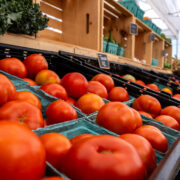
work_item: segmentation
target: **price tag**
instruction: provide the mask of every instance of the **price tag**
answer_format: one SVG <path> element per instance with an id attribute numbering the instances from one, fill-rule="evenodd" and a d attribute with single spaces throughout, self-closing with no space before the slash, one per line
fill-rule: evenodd
<path id="1" fill-rule="evenodd" d="M 107 55 L 98 53 L 98 60 L 100 68 L 105 69 L 110 69 L 110 65 L 108 60 Z"/>
<path id="2" fill-rule="evenodd" d="M 153 33 L 151 33 L 151 41 L 155 41 L 155 34 Z"/>
<path id="3" fill-rule="evenodd" d="M 138 35 L 138 28 L 137 24 L 135 24 L 131 23 L 130 26 L 130 34 L 133 34 Z"/>

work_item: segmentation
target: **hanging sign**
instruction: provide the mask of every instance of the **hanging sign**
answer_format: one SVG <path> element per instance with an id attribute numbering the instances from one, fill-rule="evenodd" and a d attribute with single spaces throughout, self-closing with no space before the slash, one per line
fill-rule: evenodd
<path id="1" fill-rule="evenodd" d="M 98 53 L 98 60 L 100 68 L 105 69 L 110 69 L 110 65 L 108 60 L 107 55 Z"/>
<path id="2" fill-rule="evenodd" d="M 138 28 L 137 24 L 131 23 L 130 26 L 130 34 L 138 35 Z"/>

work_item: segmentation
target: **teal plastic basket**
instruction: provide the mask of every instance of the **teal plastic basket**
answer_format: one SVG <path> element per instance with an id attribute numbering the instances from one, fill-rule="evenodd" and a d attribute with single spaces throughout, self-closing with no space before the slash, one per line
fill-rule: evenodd
<path id="1" fill-rule="evenodd" d="M 153 26 L 152 24 L 152 30 L 155 32 L 157 32 L 157 26 L 153 23 L 152 22 Z"/>
<path id="2" fill-rule="evenodd" d="M 115 54 L 117 54 L 118 46 L 118 45 L 114 43 L 108 42 L 107 45 L 107 51 L 106 52 L 113 54 L 117 55 Z"/>
<path id="3" fill-rule="evenodd" d="M 133 0 L 126 0 L 118 2 L 126 8 L 132 13 L 136 16 L 138 8 L 138 7 L 135 1 Z"/>
<path id="4" fill-rule="evenodd" d="M 153 25 L 152 21 L 148 19 L 144 20 L 143 21 L 146 25 L 152 29 Z"/>
<path id="5" fill-rule="evenodd" d="M 156 59 L 152 58 L 152 66 L 156 66 L 157 68 L 159 61 Z"/>
<path id="6" fill-rule="evenodd" d="M 166 88 L 170 89 L 172 91 L 174 90 L 172 88 L 162 84 L 158 82 L 154 82 L 154 84 L 156 84 L 159 88 L 160 90 Z"/>
<path id="7" fill-rule="evenodd" d="M 143 21 L 143 17 L 145 13 L 142 9 L 138 8 L 137 11 L 136 17 L 142 21 Z"/>
<path id="8" fill-rule="evenodd" d="M 106 52 L 107 50 L 107 46 L 108 42 L 104 40 L 103 41 L 103 52 Z"/>
<path id="9" fill-rule="evenodd" d="M 157 26 L 156 33 L 159 35 L 161 35 L 162 30 L 158 27 Z"/>
<path id="10" fill-rule="evenodd" d="M 125 53 L 124 47 L 123 49 L 120 45 L 117 50 L 117 54 L 118 56 L 122 56 L 123 58 L 124 55 L 124 51 Z"/>

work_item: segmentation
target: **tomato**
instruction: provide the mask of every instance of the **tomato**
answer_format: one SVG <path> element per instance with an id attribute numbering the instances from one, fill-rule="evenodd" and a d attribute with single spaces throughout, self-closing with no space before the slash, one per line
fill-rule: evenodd
<path id="1" fill-rule="evenodd" d="M 173 117 L 165 115 L 161 115 L 155 118 L 156 121 L 159 121 L 164 124 L 164 125 L 177 130 L 180 130 L 180 125 Z"/>
<path id="2" fill-rule="evenodd" d="M 161 112 L 161 115 L 167 115 L 173 117 L 180 125 L 180 108 L 179 108 L 175 106 L 167 106 L 169 107 L 165 107 Z"/>
<path id="3" fill-rule="evenodd" d="M 73 145 L 78 142 L 82 140 L 82 139 L 86 139 L 94 136 L 93 134 L 83 134 L 76 136 L 70 139 L 70 141 L 72 144 Z"/>
<path id="4" fill-rule="evenodd" d="M 111 131 L 112 131 L 118 134 L 128 133 L 132 132 L 136 129 L 139 124 L 139 120 L 138 120 L 136 115 L 132 109 L 126 105 L 120 102 L 110 102 L 106 104 L 99 110 L 99 111 L 97 115 L 96 121 L 99 125 L 104 127 Z"/>
<path id="5" fill-rule="evenodd" d="M 141 116 L 139 112 L 132 108 L 131 109 L 134 113 L 135 117 L 136 115 L 137 123 L 137 127 L 136 128 L 140 127 L 144 124 L 143 123 Z"/>
<path id="6" fill-rule="evenodd" d="M 142 111 L 138 111 L 139 113 L 149 118 L 153 119 L 153 118 L 149 113 Z"/>
<path id="7" fill-rule="evenodd" d="M 16 76 L 20 78 L 25 78 L 27 75 L 27 71 L 25 66 L 24 65 L 19 59 L 15 58 L 7 58 L 0 60 L 0 70 L 4 71 L 12 75 Z"/>
<path id="8" fill-rule="evenodd" d="M 46 152 L 46 158 L 48 162 L 52 164 L 55 168 L 58 168 L 58 164 L 61 163 L 62 160 L 66 152 L 70 149 L 71 145 L 71 143 L 68 138 L 65 137 L 65 136 L 58 133 L 48 133 L 41 136 L 40 135 L 40 139 L 45 148 Z"/>
<path id="9" fill-rule="evenodd" d="M 43 70 L 39 72 L 38 72 L 35 78 L 36 83 L 39 85 L 44 85 L 50 83 L 55 83 L 59 84 L 60 83 L 60 79 L 58 75 L 53 71 L 49 70 Z"/>
<path id="10" fill-rule="evenodd" d="M 44 125 L 44 121 L 42 115 L 42 113 L 39 108 L 36 107 L 25 101 L 11 101 L 3 105 L 0 109 L 0 120 L 2 120 L 6 119 L 10 121 L 20 122 L 21 123 L 26 124 L 29 128 L 33 130 L 39 128 L 43 127 Z"/>
<path id="11" fill-rule="evenodd" d="M 144 137 L 145 138 L 151 143 L 152 147 L 161 152 L 166 152 L 168 149 L 168 142 L 166 138 L 161 131 L 157 128 L 153 126 L 149 125 L 144 125 L 137 129 L 136 130 L 134 133 Z"/>
<path id="12" fill-rule="evenodd" d="M 146 171 L 144 166 L 138 154 L 133 146 L 120 138 L 108 135 L 98 135 L 75 143 L 67 153 L 65 157 L 65 161 L 63 163 L 63 168 L 66 175 L 74 180 L 121 180 L 119 179 L 126 180 L 140 180 L 144 179 L 146 175 Z"/>
<path id="13" fill-rule="evenodd" d="M 76 72 L 72 72 L 74 73 L 69 73 L 65 75 L 62 79 L 61 84 L 65 88 L 67 92 L 70 97 L 75 98 L 75 99 L 80 97 L 88 92 L 88 82 L 86 78 L 81 74 Z"/>
<path id="14" fill-rule="evenodd" d="M 66 99 L 66 102 L 70 104 L 75 105 L 76 102 L 73 98 L 69 97 Z"/>
<path id="15" fill-rule="evenodd" d="M 59 84 L 55 83 L 49 83 L 47 84 L 46 84 L 40 87 L 40 89 L 52 96 L 56 97 L 63 100 L 67 100 L 68 96 L 66 91 L 64 87 Z"/>
<path id="16" fill-rule="evenodd" d="M 136 80 L 136 83 L 143 86 L 147 86 L 146 85 L 142 80 Z"/>
<path id="17" fill-rule="evenodd" d="M 103 98 L 107 99 L 108 95 L 107 91 L 104 85 L 97 81 L 90 81 L 88 84 L 88 92 L 96 94 Z"/>
<path id="18" fill-rule="evenodd" d="M 144 137 L 134 134 L 124 134 L 120 136 L 120 138 L 126 141 L 132 145 L 134 146 L 140 157 L 145 166 L 148 173 L 149 174 L 151 174 L 156 167 L 157 166 L 156 161 L 156 156 L 154 151 L 151 145 L 148 140 L 147 141 Z"/>
<path id="19" fill-rule="evenodd" d="M 159 87 L 157 85 L 153 84 L 148 84 L 145 86 L 155 91 L 159 92 Z"/>
<path id="20" fill-rule="evenodd" d="M 33 94 L 32 92 L 26 91 L 19 91 L 21 92 L 17 92 L 17 95 L 16 100 L 26 101 L 27 102 L 35 106 L 41 110 L 42 109 L 41 102 L 38 98 L 38 97 Z"/>
<path id="21" fill-rule="evenodd" d="M 40 180 L 69 180 L 64 178 L 58 177 L 46 177 L 48 178 L 43 178 Z"/>
<path id="22" fill-rule="evenodd" d="M 172 96 L 173 96 L 173 92 L 168 88 L 164 88 L 160 90 L 168 93 Z"/>
<path id="23" fill-rule="evenodd" d="M 56 101 L 55 101 L 49 105 L 46 111 L 47 121 L 48 124 L 53 124 L 62 122 L 71 120 L 76 119 L 78 118 L 77 113 L 75 109 L 69 104 L 68 103 L 63 101 L 64 100 L 58 100 Z"/>
<path id="24" fill-rule="evenodd" d="M 45 150 L 42 144 L 37 136 L 28 128 L 20 123 L 7 121 L 0 121 L 0 138 L 1 136 L 0 145 L 0 179 L 3 180 L 37 180 L 43 177 L 45 170 L 46 165 L 45 163 L 46 159 L 45 154 Z"/>
<path id="25" fill-rule="evenodd" d="M 172 97 L 178 100 L 180 100 L 180 94 L 176 94 Z"/>
<path id="26" fill-rule="evenodd" d="M 129 74 L 127 74 L 122 77 L 127 80 L 135 83 L 136 81 L 135 77 Z"/>
<path id="27" fill-rule="evenodd" d="M 129 96 L 127 91 L 125 91 L 127 90 L 121 87 L 115 87 L 111 89 L 109 93 L 108 98 L 110 101 L 117 101 L 124 102 L 129 100 Z"/>
<path id="28" fill-rule="evenodd" d="M 28 77 L 33 78 L 35 77 L 37 73 L 41 71 L 41 70 L 48 69 L 48 64 L 45 58 L 40 54 L 33 54 L 29 56 L 23 61 L 23 62 L 26 67 L 28 73 Z"/>
<path id="29" fill-rule="evenodd" d="M 151 114 L 151 115 L 153 118 L 160 114 L 161 110 L 161 105 L 159 101 L 155 98 L 149 95 L 142 95 L 140 96 L 134 100 L 132 107 L 138 111 L 144 111 L 150 114 Z"/>
<path id="30" fill-rule="evenodd" d="M 34 81 L 28 78 L 23 78 L 24 81 L 28 82 L 28 85 L 33 86 L 38 86 L 38 84 Z"/>
<path id="31" fill-rule="evenodd" d="M 87 94 L 86 94 L 81 97 L 80 97 L 76 103 L 76 105 L 82 112 L 86 114 L 90 114 L 97 111 L 105 104 L 102 98 L 99 96 L 95 94 L 91 93 Z"/>
<path id="32" fill-rule="evenodd" d="M 16 89 L 12 82 L 5 76 L 2 74 L 0 74 L 0 105 L 2 105 L 9 101 L 15 100 L 16 98 Z"/>
<path id="33" fill-rule="evenodd" d="M 107 91 L 110 91 L 114 86 L 114 81 L 109 75 L 103 74 L 98 74 L 92 78 L 92 81 L 99 81 L 101 83 L 106 87 Z"/>

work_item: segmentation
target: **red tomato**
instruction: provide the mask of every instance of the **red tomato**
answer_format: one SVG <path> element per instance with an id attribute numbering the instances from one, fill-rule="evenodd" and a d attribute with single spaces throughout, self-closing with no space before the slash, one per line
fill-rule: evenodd
<path id="1" fill-rule="evenodd" d="M 63 159 L 66 152 L 70 149 L 71 145 L 71 143 L 68 138 L 65 137 L 65 136 L 58 133 L 48 133 L 41 136 L 40 135 L 40 139 L 45 148 L 46 152 L 46 158 L 48 162 L 52 164 L 55 168 L 58 168 L 59 163 L 61 163 L 62 159 Z"/>
<path id="2" fill-rule="evenodd" d="M 161 111 L 161 115 L 167 115 L 173 117 L 180 125 L 180 108 L 179 108 L 175 106 L 169 106 L 165 108 Z"/>
<path id="3" fill-rule="evenodd" d="M 7 58 L 0 60 L 0 70 L 4 71 L 12 75 L 16 76 L 20 78 L 25 78 L 27 75 L 27 71 L 25 66 L 24 65 L 19 59 L 15 58 Z"/>
<path id="4" fill-rule="evenodd" d="M 86 78 L 81 74 L 80 73 L 72 72 L 74 73 L 69 73 L 67 74 L 62 78 L 61 85 L 64 86 L 69 96 L 76 99 L 77 98 L 78 98 L 87 93 L 88 89 L 88 82 Z"/>
<path id="5" fill-rule="evenodd" d="M 15 100 L 16 98 L 16 89 L 12 82 L 5 76 L 2 74 L 0 74 L 0 105 L 2 105 L 9 101 Z"/>
<path id="6" fill-rule="evenodd" d="M 143 86 L 147 86 L 146 85 L 142 80 L 136 80 L 136 83 Z"/>
<path id="7" fill-rule="evenodd" d="M 153 84 L 147 84 L 146 86 L 151 89 L 155 91 L 159 92 L 159 87 L 157 85 Z"/>
<path id="8" fill-rule="evenodd" d="M 144 137 L 134 134 L 124 134 L 119 137 L 133 145 L 137 151 L 141 159 L 145 166 L 148 173 L 149 174 L 151 174 L 156 167 L 157 166 L 156 161 L 156 156 L 154 151 L 150 143 Z"/>
<path id="9" fill-rule="evenodd" d="M 41 102 L 38 98 L 38 97 L 33 94 L 32 92 L 26 91 L 19 91 L 21 92 L 17 92 L 17 95 L 16 100 L 26 101 L 27 102 L 35 106 L 41 110 L 42 109 Z"/>
<path id="10" fill-rule="evenodd" d="M 96 94 L 103 98 L 107 99 L 108 95 L 107 91 L 104 85 L 97 81 L 90 81 L 88 84 L 88 92 Z"/>
<path id="11" fill-rule="evenodd" d="M 37 73 L 41 71 L 41 70 L 48 69 L 48 64 L 45 58 L 40 54 L 33 54 L 29 56 L 23 61 L 23 62 L 26 67 L 28 73 L 28 77 L 33 78 L 35 77 Z"/>
<path id="12" fill-rule="evenodd" d="M 149 125 L 144 125 L 137 129 L 136 130 L 134 133 L 144 137 L 145 138 L 151 143 L 152 147 L 161 152 L 166 152 L 168 149 L 168 142 L 166 138 L 161 131 L 157 128 L 153 126 Z"/>
<path id="13" fill-rule="evenodd" d="M 144 166 L 138 154 L 133 146 L 120 138 L 108 135 L 99 135 L 79 142 L 73 145 L 71 149 L 67 153 L 65 157 L 65 161 L 63 163 L 63 167 L 64 171 L 68 176 L 74 180 L 120 180 L 120 179 L 125 180 L 140 180 L 144 179 L 146 175 L 146 171 Z"/>
<path id="14" fill-rule="evenodd" d="M 82 112 L 86 114 L 90 114 L 97 111 L 105 104 L 102 98 L 99 96 L 95 94 L 91 93 L 87 94 L 86 94 L 81 97 L 80 97 L 76 103 L 76 105 Z"/>
<path id="15" fill-rule="evenodd" d="M 92 81 L 99 81 L 101 83 L 106 87 L 107 91 L 110 91 L 114 86 L 114 81 L 109 75 L 103 74 L 98 74 L 92 78 Z"/>
<path id="16" fill-rule="evenodd" d="M 58 75 L 53 71 L 49 70 L 43 70 L 39 72 L 38 72 L 35 78 L 36 83 L 39 85 L 44 85 L 50 83 L 55 83 L 59 84 L 60 83 L 60 79 Z"/>
<path id="17" fill-rule="evenodd" d="M 176 94 L 172 97 L 179 100 L 180 100 L 180 94 Z"/>
<path id="18" fill-rule="evenodd" d="M 45 160 L 46 162 L 45 152 L 44 148 L 38 137 L 28 128 L 20 123 L 7 121 L 0 121 L 0 138 L 1 136 L 0 145 L 0 179 L 3 180 L 37 180 L 43 177 L 45 170 L 45 165 L 46 167 Z"/>
<path id="19" fill-rule="evenodd" d="M 164 88 L 160 90 L 168 93 L 172 96 L 173 96 L 173 93 L 171 89 L 167 88 Z"/>
<path id="20" fill-rule="evenodd" d="M 153 119 L 153 118 L 149 113 L 142 111 L 138 111 L 139 113 L 149 118 Z"/>
<path id="21" fill-rule="evenodd" d="M 40 87 L 40 89 L 44 91 L 50 95 L 58 98 L 63 100 L 67 100 L 68 96 L 66 91 L 64 87 L 59 84 L 55 83 L 50 83 L 46 84 Z"/>
<path id="22" fill-rule="evenodd" d="M 64 100 L 59 100 L 55 101 L 49 105 L 46 111 L 47 121 L 48 124 L 52 124 L 59 123 L 66 121 L 73 120 L 73 119 L 77 119 L 77 113 L 75 109 L 69 104 L 68 103 L 63 101 Z"/>
<path id="23" fill-rule="evenodd" d="M 34 81 L 28 78 L 23 78 L 24 81 L 29 82 L 27 83 L 31 86 L 38 86 L 38 84 Z"/>
<path id="24" fill-rule="evenodd" d="M 44 121 L 42 115 L 42 113 L 39 108 L 36 107 L 25 101 L 11 101 L 1 106 L 0 111 L 0 120 L 4 120 L 5 119 L 12 121 L 19 122 L 27 125 L 30 129 L 34 130 L 35 129 L 40 128 L 44 126 Z"/>
<path id="25" fill-rule="evenodd" d="M 58 177 L 46 177 L 48 178 L 43 178 L 40 180 L 69 180 L 64 178 Z"/>
<path id="26" fill-rule="evenodd" d="M 73 145 L 78 142 L 82 140 L 82 139 L 86 139 L 94 136 L 96 135 L 90 134 L 83 134 L 76 136 L 71 139 L 70 140 L 70 141 L 72 144 Z"/>
<path id="27" fill-rule="evenodd" d="M 137 127 L 136 128 L 140 127 L 144 124 L 143 123 L 141 116 L 139 112 L 132 108 L 131 109 L 134 113 L 135 117 L 136 115 L 137 123 Z"/>
<path id="28" fill-rule="evenodd" d="M 118 134 L 128 133 L 132 132 L 136 129 L 139 124 L 137 117 L 132 109 L 126 105 L 120 102 L 110 102 L 106 104 L 99 110 L 96 121 L 97 123 L 98 124 L 108 129 L 109 130 L 114 132 Z"/>
<path id="29" fill-rule="evenodd" d="M 109 93 L 108 98 L 110 101 L 117 101 L 124 102 L 129 100 L 129 96 L 127 91 L 125 91 L 127 90 L 121 87 L 115 87 L 111 89 Z"/>
<path id="30" fill-rule="evenodd" d="M 70 104 L 75 105 L 76 101 L 72 98 L 68 97 L 66 100 L 66 102 Z"/>
<path id="31" fill-rule="evenodd" d="M 149 95 L 142 95 L 140 96 L 136 99 L 134 101 L 132 107 L 138 111 L 144 111 L 150 114 L 151 114 L 151 115 L 153 118 L 160 114 L 161 110 L 161 105 L 157 99 Z"/>
<path id="32" fill-rule="evenodd" d="M 155 118 L 156 121 L 159 121 L 164 124 L 164 125 L 177 130 L 180 130 L 180 125 L 173 117 L 165 115 L 161 115 Z"/>

